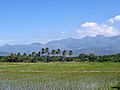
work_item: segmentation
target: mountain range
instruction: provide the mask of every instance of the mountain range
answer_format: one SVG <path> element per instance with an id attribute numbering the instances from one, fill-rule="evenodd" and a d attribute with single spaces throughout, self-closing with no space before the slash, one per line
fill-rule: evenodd
<path id="1" fill-rule="evenodd" d="M 59 40 L 57 40 L 51 41 L 45 44 L 39 43 L 34 43 L 27 45 L 8 45 L 0 46 L 0 55 L 9 55 L 11 53 L 15 53 L 19 52 L 24 53 L 24 52 L 29 54 L 30 53 L 33 51 L 39 51 L 42 49 L 40 48 L 45 48 L 47 47 L 51 49 L 51 50 L 54 49 L 58 49 L 58 48 L 62 50 L 72 50 L 74 54 L 74 55 L 78 55 L 82 53 L 86 54 L 90 54 L 90 53 L 98 55 L 105 55 L 119 53 L 120 51 L 120 36 L 107 37 L 102 35 L 98 35 L 95 37 L 90 37 L 88 36 L 80 39 L 70 38 Z"/>

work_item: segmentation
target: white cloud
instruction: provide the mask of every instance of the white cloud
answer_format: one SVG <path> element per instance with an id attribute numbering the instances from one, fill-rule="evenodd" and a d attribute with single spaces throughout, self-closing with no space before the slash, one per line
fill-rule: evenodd
<path id="1" fill-rule="evenodd" d="M 111 26 L 109 26 L 105 24 L 100 24 L 93 22 L 87 22 L 82 24 L 81 25 L 81 26 L 79 30 L 77 30 L 77 34 L 78 33 L 80 37 L 91 36 L 95 37 L 97 35 L 112 36 L 120 35 L 120 31 L 115 28 Z"/>
<path id="2" fill-rule="evenodd" d="M 0 43 L 6 43 L 12 41 L 10 40 L 0 40 Z"/>
<path id="3" fill-rule="evenodd" d="M 110 24 L 114 24 L 115 22 L 119 22 L 120 20 L 120 15 L 118 15 L 114 17 L 109 19 L 108 21 Z"/>
<path id="4" fill-rule="evenodd" d="M 0 40 L 0 46 L 10 43 L 10 44 L 14 42 L 16 40 Z"/>
<path id="5" fill-rule="evenodd" d="M 65 32 L 63 31 L 61 32 L 62 36 L 65 36 Z"/>
<path id="6" fill-rule="evenodd" d="M 87 22 L 82 24 L 81 23 L 81 27 L 92 27 L 97 26 L 97 23 L 93 22 Z"/>

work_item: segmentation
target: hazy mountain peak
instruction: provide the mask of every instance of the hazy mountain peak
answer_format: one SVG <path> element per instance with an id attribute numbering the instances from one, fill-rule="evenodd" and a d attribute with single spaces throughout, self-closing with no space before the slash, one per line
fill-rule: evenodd
<path id="1" fill-rule="evenodd" d="M 102 37 L 107 37 L 103 35 L 98 35 L 100 34 L 96 35 L 97 38 Z"/>
<path id="2" fill-rule="evenodd" d="M 31 43 L 33 44 L 29 44 L 32 45 L 41 45 L 43 43 Z"/>
<path id="3" fill-rule="evenodd" d="M 102 54 L 107 54 L 116 53 L 120 52 L 120 36 L 108 37 L 101 35 L 97 35 L 96 37 L 92 37 L 88 36 L 81 39 L 77 39 L 70 37 L 65 39 L 59 40 L 54 40 L 49 42 L 45 44 L 38 43 L 34 43 L 27 45 L 10 45 L 0 46 L 0 51 L 3 52 L 11 52 L 15 53 L 20 52 L 31 53 L 33 51 L 39 51 L 41 48 L 46 47 L 50 48 L 51 49 L 58 49 L 58 48 L 62 50 L 64 49 L 67 50 L 75 50 L 74 54 L 75 53 L 77 52 L 78 54 L 83 53 L 87 53 L 100 54 L 104 55 Z"/>
<path id="4" fill-rule="evenodd" d="M 66 39 L 75 39 L 73 37 L 69 37 Z"/>

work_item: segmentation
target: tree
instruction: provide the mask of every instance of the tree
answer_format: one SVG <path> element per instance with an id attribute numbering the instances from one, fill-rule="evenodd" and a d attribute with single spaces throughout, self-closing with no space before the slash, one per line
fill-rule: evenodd
<path id="1" fill-rule="evenodd" d="M 7 61 L 10 62 L 16 62 L 17 60 L 17 55 L 12 53 L 11 54 L 8 59 Z"/>
<path id="2" fill-rule="evenodd" d="M 96 61 L 98 58 L 97 56 L 93 54 L 89 54 L 89 61 L 92 62 Z"/>
<path id="3" fill-rule="evenodd" d="M 43 57 L 45 53 L 45 49 L 43 47 L 41 53 Z"/>
<path id="4" fill-rule="evenodd" d="M 70 58 L 73 53 L 70 49 L 69 53 L 68 53 L 70 57 L 69 56 L 69 60 L 70 62 Z"/>
<path id="5" fill-rule="evenodd" d="M 58 57 L 59 54 L 60 56 L 60 51 L 61 53 L 60 49 L 57 49 L 56 53 Z"/>
<path id="6" fill-rule="evenodd" d="M 67 53 L 66 50 L 63 50 L 62 55 L 63 55 L 63 59 L 62 60 L 64 61 Z"/>
<path id="7" fill-rule="evenodd" d="M 27 54 L 25 52 L 23 55 L 23 62 L 26 62 L 27 58 Z"/>
<path id="8" fill-rule="evenodd" d="M 46 48 L 45 51 L 46 56 L 49 56 L 49 48 Z"/>
<path id="9" fill-rule="evenodd" d="M 49 54 L 49 50 L 48 46 L 45 50 L 46 58 L 45 62 L 51 61 L 49 59 L 50 52 Z"/>
<path id="10" fill-rule="evenodd" d="M 70 49 L 69 54 L 70 57 L 73 53 Z"/>
<path id="11" fill-rule="evenodd" d="M 23 53 L 23 56 L 27 56 L 27 54 L 25 53 Z"/>
<path id="12" fill-rule="evenodd" d="M 55 60 L 56 50 L 52 50 L 51 52 L 52 56 L 52 61 L 55 61 L 56 59 Z"/>
<path id="13" fill-rule="evenodd" d="M 39 50 L 38 54 L 39 58 L 41 56 L 41 52 Z"/>
<path id="14" fill-rule="evenodd" d="M 52 50 L 51 53 L 53 56 L 57 53 L 56 52 L 55 50 Z"/>
<path id="15" fill-rule="evenodd" d="M 45 52 L 48 52 L 49 50 L 48 46 L 45 50 Z"/>
<path id="16" fill-rule="evenodd" d="M 63 57 L 65 57 L 67 53 L 66 50 L 62 50 L 64 51 L 62 53 Z"/>
<path id="17" fill-rule="evenodd" d="M 17 62 L 21 62 L 21 57 L 22 57 L 19 51 L 17 54 Z"/>
<path id="18" fill-rule="evenodd" d="M 81 54 L 77 57 L 79 57 L 80 61 L 85 61 L 83 62 L 88 61 L 89 58 L 88 55 L 84 54 Z"/>
<path id="19" fill-rule="evenodd" d="M 35 57 L 35 52 L 32 52 L 32 56 Z"/>
<path id="20" fill-rule="evenodd" d="M 21 56 L 20 51 L 19 53 L 18 51 L 17 56 Z"/>

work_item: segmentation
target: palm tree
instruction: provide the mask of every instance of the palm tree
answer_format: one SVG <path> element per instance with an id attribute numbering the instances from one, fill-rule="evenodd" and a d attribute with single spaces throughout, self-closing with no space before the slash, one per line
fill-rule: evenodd
<path id="1" fill-rule="evenodd" d="M 73 53 L 70 49 L 69 54 L 70 57 Z"/>
<path id="2" fill-rule="evenodd" d="M 41 56 L 41 52 L 39 50 L 38 54 L 39 58 Z"/>
<path id="3" fill-rule="evenodd" d="M 23 56 L 27 56 L 27 54 L 25 53 L 23 53 Z"/>
<path id="4" fill-rule="evenodd" d="M 48 52 L 49 50 L 48 46 L 45 50 L 45 52 Z"/>
<path id="5" fill-rule="evenodd" d="M 13 53 L 12 52 L 10 56 L 13 56 L 15 54 Z"/>
<path id="6" fill-rule="evenodd" d="M 17 56 L 21 56 L 20 51 L 19 53 L 18 51 Z"/>
<path id="7" fill-rule="evenodd" d="M 52 50 L 51 53 L 53 56 L 57 53 L 56 52 L 55 50 Z"/>
<path id="8" fill-rule="evenodd" d="M 17 55 L 13 53 L 11 53 L 10 58 L 8 61 L 11 62 L 15 62 L 17 58 Z"/>
<path id="9" fill-rule="evenodd" d="M 56 53 L 57 57 L 59 53 L 57 50 Z"/>
<path id="10" fill-rule="evenodd" d="M 62 54 L 63 56 L 63 62 L 67 53 L 66 50 L 63 50 Z"/>
<path id="11" fill-rule="evenodd" d="M 57 49 L 56 53 L 57 55 L 57 57 L 60 53 L 60 49 Z"/>
<path id="12" fill-rule="evenodd" d="M 64 51 L 62 53 L 63 57 L 65 57 L 67 53 L 66 50 L 62 50 Z"/>
<path id="13" fill-rule="evenodd" d="M 27 59 L 27 54 L 25 53 L 23 53 L 23 61 L 26 61 Z"/>
<path id="14" fill-rule="evenodd" d="M 69 60 L 70 62 L 70 58 L 73 53 L 70 49 L 69 53 L 68 53 L 70 57 L 69 56 Z"/>
<path id="15" fill-rule="evenodd" d="M 49 47 L 45 48 L 46 60 L 47 63 L 49 61 L 49 57 L 50 53 L 49 52 L 49 48 L 47 48 Z"/>
<path id="16" fill-rule="evenodd" d="M 48 46 L 45 50 L 46 55 L 48 56 L 49 54 L 48 55 L 49 51 L 49 50 Z"/>
<path id="17" fill-rule="evenodd" d="M 41 53 L 43 57 L 45 53 L 45 49 L 43 48 L 42 48 L 42 52 Z"/>
<path id="18" fill-rule="evenodd" d="M 21 55 L 19 51 L 17 54 L 17 62 L 20 62 L 21 60 Z"/>
<path id="19" fill-rule="evenodd" d="M 35 56 L 35 52 L 32 52 L 32 56 L 34 57 Z"/>

